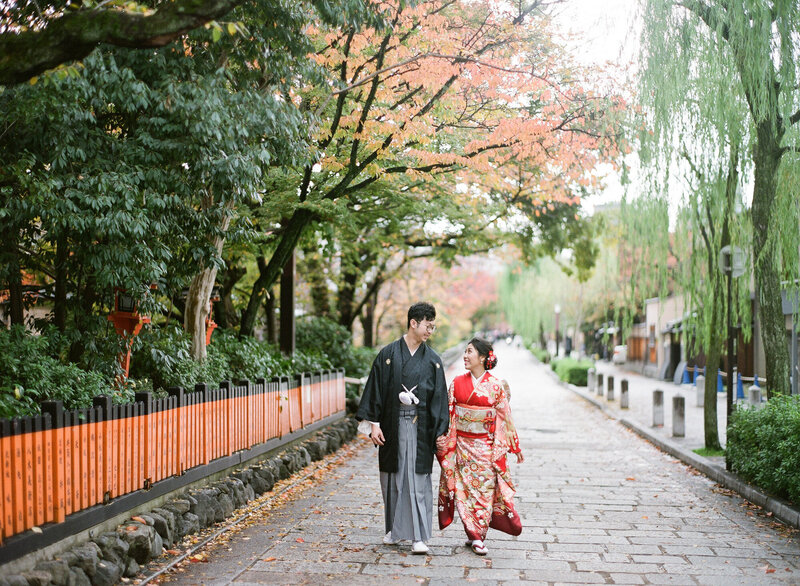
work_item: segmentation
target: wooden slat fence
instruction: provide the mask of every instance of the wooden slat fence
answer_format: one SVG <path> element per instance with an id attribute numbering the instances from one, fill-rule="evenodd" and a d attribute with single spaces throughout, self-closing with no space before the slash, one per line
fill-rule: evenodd
<path id="1" fill-rule="evenodd" d="M 137 393 L 134 404 L 112 405 L 109 397 L 96 397 L 92 408 L 66 412 L 58 401 L 44 402 L 40 416 L 0 420 L 0 541 L 44 524 L 62 522 L 71 514 L 141 489 L 145 489 L 162 480 L 299 430 L 345 409 L 344 372 L 337 370 L 255 381 L 222 382 L 218 390 L 199 384 L 192 393 L 179 388 L 171 389 L 168 397 L 156 400 L 148 393 Z"/>

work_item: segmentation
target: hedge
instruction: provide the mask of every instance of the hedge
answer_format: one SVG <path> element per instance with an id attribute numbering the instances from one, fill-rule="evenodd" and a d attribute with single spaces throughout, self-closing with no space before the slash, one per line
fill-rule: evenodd
<path id="1" fill-rule="evenodd" d="M 578 386 L 587 386 L 588 376 L 588 369 L 594 366 L 594 362 L 590 360 L 577 360 L 570 358 L 561 358 L 551 360 L 551 368 L 556 372 L 560 379 L 568 383 Z"/>
<path id="2" fill-rule="evenodd" d="M 770 399 L 762 410 L 738 408 L 732 415 L 727 434 L 726 459 L 732 471 L 746 481 L 756 485 L 767 492 L 800 504 L 800 396 L 779 396 Z"/>
<path id="3" fill-rule="evenodd" d="M 102 394 L 111 395 L 115 403 L 132 402 L 135 391 L 149 391 L 163 397 L 169 387 L 178 386 L 191 390 L 196 383 L 257 378 L 342 367 L 348 376 L 359 378 L 368 373 L 376 351 L 368 348 L 353 348 L 350 332 L 334 322 L 321 318 L 305 318 L 297 323 L 297 349 L 292 357 L 283 356 L 277 347 L 251 338 L 240 339 L 232 333 L 220 330 L 214 332 L 206 360 L 199 362 L 190 357 L 191 339 L 179 326 L 147 327 L 134 339 L 129 376 L 124 385 L 115 384 L 118 367 L 119 336 L 111 329 L 107 339 L 95 340 L 94 363 L 105 369 L 70 363 L 65 358 L 70 342 L 53 327 L 35 335 L 18 325 L 8 330 L 0 327 L 0 419 L 40 413 L 39 402 L 46 399 L 60 399 L 68 410 L 91 406 L 93 397 Z M 352 398 L 360 390 L 354 385 L 348 385 L 348 396 Z"/>
<path id="4" fill-rule="evenodd" d="M 539 361 L 546 364 L 550 362 L 550 356 L 548 351 L 544 349 L 536 347 L 531 347 L 530 350 Z"/>

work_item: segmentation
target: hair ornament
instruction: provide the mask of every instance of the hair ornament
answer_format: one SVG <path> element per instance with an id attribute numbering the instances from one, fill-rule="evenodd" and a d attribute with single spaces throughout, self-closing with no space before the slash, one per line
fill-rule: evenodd
<path id="1" fill-rule="evenodd" d="M 484 366 L 486 370 L 490 370 L 496 366 L 498 361 L 498 360 L 492 349 L 490 350 L 485 360 Z"/>

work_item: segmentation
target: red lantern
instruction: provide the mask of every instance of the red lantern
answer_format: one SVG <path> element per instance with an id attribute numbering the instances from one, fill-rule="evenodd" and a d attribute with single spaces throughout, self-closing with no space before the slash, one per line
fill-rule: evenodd
<path id="1" fill-rule="evenodd" d="M 132 296 L 128 295 L 125 289 L 119 288 L 115 288 L 115 310 L 108 316 L 108 320 L 113 323 L 117 333 L 126 340 L 126 349 L 119 354 L 119 363 L 127 378 L 129 372 L 131 347 L 133 339 L 140 332 L 143 325 L 151 322 L 150 317 L 139 315 L 136 301 Z"/>
<path id="2" fill-rule="evenodd" d="M 213 303 L 220 300 L 219 291 L 217 287 L 214 287 L 209 300 L 208 313 L 205 320 L 206 334 L 206 347 L 210 344 L 212 333 L 219 326 L 212 320 L 213 308 Z"/>

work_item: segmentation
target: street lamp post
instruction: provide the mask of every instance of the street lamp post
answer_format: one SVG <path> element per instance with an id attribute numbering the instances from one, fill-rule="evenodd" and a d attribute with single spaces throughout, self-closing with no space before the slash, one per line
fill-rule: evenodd
<path id="1" fill-rule="evenodd" d="M 555 304 L 554 308 L 555 316 L 555 340 L 556 346 L 555 353 L 555 357 L 558 357 L 559 351 L 559 322 L 561 307 L 559 304 Z"/>

